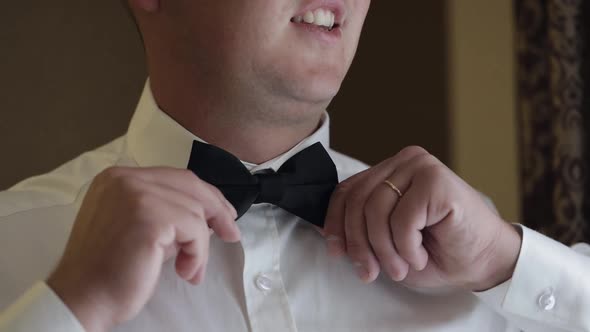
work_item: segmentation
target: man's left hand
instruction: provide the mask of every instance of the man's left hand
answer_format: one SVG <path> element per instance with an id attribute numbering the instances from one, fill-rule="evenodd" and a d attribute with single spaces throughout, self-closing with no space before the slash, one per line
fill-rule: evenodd
<path id="1" fill-rule="evenodd" d="M 334 255 L 347 254 L 357 266 L 359 277 L 366 283 L 374 281 L 381 270 L 395 281 L 400 281 L 409 286 L 422 288 L 439 287 L 458 287 L 472 291 L 481 291 L 494 287 L 511 278 L 520 250 L 521 236 L 514 227 L 500 218 L 479 193 L 462 180 L 436 158 L 420 147 L 409 147 L 381 163 L 342 182 L 332 196 L 324 230 L 328 243 L 329 252 Z M 394 187 L 386 184 L 387 179 Z"/>

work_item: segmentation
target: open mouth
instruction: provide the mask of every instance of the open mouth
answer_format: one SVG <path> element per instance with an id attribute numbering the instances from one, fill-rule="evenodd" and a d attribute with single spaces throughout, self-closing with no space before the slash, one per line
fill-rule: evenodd
<path id="1" fill-rule="evenodd" d="M 328 9 L 319 8 L 313 11 L 307 11 L 302 15 L 298 15 L 292 18 L 291 22 L 298 24 L 303 24 L 317 27 L 326 31 L 332 31 L 339 28 L 340 24 L 335 17 L 337 17 L 335 12 Z"/>

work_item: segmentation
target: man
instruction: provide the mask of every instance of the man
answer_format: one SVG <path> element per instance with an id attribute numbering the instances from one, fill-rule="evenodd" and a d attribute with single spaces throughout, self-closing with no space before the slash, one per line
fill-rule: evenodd
<path id="1" fill-rule="evenodd" d="M 132 0 L 131 5 L 144 38 L 150 77 L 126 136 L 70 162 L 48 174 L 25 181 L 0 194 L 0 309 L 0 331 L 520 331 L 590 331 L 590 284 L 583 278 L 590 274 L 590 258 L 520 226 L 512 226 L 499 218 L 473 190 L 422 148 L 408 148 L 372 168 L 328 148 L 329 117 L 324 111 L 338 90 L 354 55 L 370 0 L 249 0 Z M 327 182 L 295 183 L 289 192 L 284 186 L 293 176 L 330 178 L 335 169 L 341 182 L 331 196 L 328 208 L 321 209 Z M 242 177 L 258 185 L 258 193 L 208 182 L 224 183 L 227 177 Z M 299 186 L 306 189 L 300 205 L 276 205 Z M 291 170 L 307 167 L 313 170 L 300 173 Z"/>

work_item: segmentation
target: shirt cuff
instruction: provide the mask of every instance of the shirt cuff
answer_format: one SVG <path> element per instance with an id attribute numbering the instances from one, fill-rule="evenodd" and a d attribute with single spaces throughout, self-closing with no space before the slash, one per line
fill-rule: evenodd
<path id="1" fill-rule="evenodd" d="M 14 303 L 4 311 L 0 313 L 0 332 L 29 332 L 33 331 L 56 332 L 84 332 L 84 329 L 70 310 L 52 290 L 43 282 L 38 282 L 25 293 Z"/>
<path id="2" fill-rule="evenodd" d="M 500 311 L 502 307 L 502 303 L 503 303 L 511 283 L 511 279 L 495 287 L 485 291 L 479 292 L 473 292 L 478 298 L 491 307 L 496 311 Z"/>
<path id="3" fill-rule="evenodd" d="M 512 279 L 490 290 L 476 294 L 481 300 L 490 305 L 501 314 L 514 322 L 526 331 L 537 331 L 526 327 L 537 326 L 559 328 L 576 331 L 590 331 L 590 283 L 588 279 L 590 272 L 590 250 L 587 245 L 581 244 L 570 248 L 541 234 L 519 225 L 522 231 L 523 239 L 518 261 Z"/>
<path id="4" fill-rule="evenodd" d="M 503 303 L 503 309 L 509 312 L 532 320 L 544 322 L 557 327 L 570 328 L 590 328 L 590 283 L 588 279 L 590 272 L 590 257 L 589 257 L 545 236 L 522 226 L 523 234 L 523 242 L 519 259 L 509 288 Z"/>
<path id="5" fill-rule="evenodd" d="M 505 298 L 508 292 L 512 279 L 510 279 L 499 285 L 488 290 L 474 293 L 479 299 L 490 306 L 497 311 L 500 311 Z M 520 224 L 512 224 L 518 231 L 522 239 L 521 248 L 519 255 L 518 260 L 520 260 L 522 255 L 522 243 L 524 243 L 524 239 L 523 228 Z"/>

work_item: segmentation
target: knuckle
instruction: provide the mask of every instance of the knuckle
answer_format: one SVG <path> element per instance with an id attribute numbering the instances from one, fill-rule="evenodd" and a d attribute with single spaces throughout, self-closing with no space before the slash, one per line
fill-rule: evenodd
<path id="1" fill-rule="evenodd" d="M 105 169 L 98 174 L 97 177 L 104 178 L 108 179 L 117 177 L 121 175 L 123 171 L 122 167 L 113 166 Z"/>
<path id="2" fill-rule="evenodd" d="M 215 205 L 216 208 L 224 207 L 223 201 L 225 197 L 219 188 L 207 182 L 197 178 L 198 182 L 196 186 L 192 186 L 192 192 L 195 197 L 211 199 L 210 203 Z"/>
<path id="3" fill-rule="evenodd" d="M 187 182 L 191 188 L 200 186 L 204 181 L 201 180 L 193 171 L 186 169 L 181 169 L 183 170 L 178 170 L 180 171 L 182 176 Z"/>
<path id="4" fill-rule="evenodd" d="M 198 220 L 201 221 L 205 221 L 205 210 L 200 204 L 196 204 L 191 207 L 191 212 L 194 217 Z"/>
<path id="5" fill-rule="evenodd" d="M 188 169 L 183 169 L 181 170 L 183 175 L 189 178 L 194 178 L 199 179 L 199 177 L 192 171 Z"/>
<path id="6" fill-rule="evenodd" d="M 115 192 L 115 193 L 132 194 L 143 191 L 141 189 L 141 182 L 133 177 L 122 173 L 118 172 L 113 174 L 108 175 L 105 182 L 104 181 L 104 186 Z"/>
<path id="7" fill-rule="evenodd" d="M 439 181 L 447 176 L 447 171 L 446 167 L 440 164 L 428 164 L 423 167 L 422 172 L 421 172 L 423 177 L 432 181 Z"/>
<path id="8" fill-rule="evenodd" d="M 416 157 L 417 163 L 425 167 L 432 166 L 442 166 L 442 164 L 434 155 L 430 154 L 424 154 Z"/>
<path id="9" fill-rule="evenodd" d="M 108 185 L 112 184 L 113 180 L 122 177 L 122 171 L 120 167 L 110 167 L 105 169 L 99 173 L 95 176 L 92 182 L 92 187 L 97 188 L 103 188 Z"/>
<path id="10" fill-rule="evenodd" d="M 183 174 L 183 175 L 186 179 L 188 186 L 189 187 L 190 187 L 193 194 L 198 194 L 200 189 L 204 187 L 207 187 L 209 184 L 196 175 L 193 171 L 186 169 L 188 170 L 182 170 Z"/>
<path id="11" fill-rule="evenodd" d="M 209 183 L 201 180 L 203 186 L 206 188 L 213 194 L 217 197 L 220 198 L 224 198 L 224 196 L 221 190 L 217 187 L 216 186 Z"/>
<path id="12" fill-rule="evenodd" d="M 158 199 L 152 195 L 146 192 L 137 192 L 132 195 L 128 198 L 129 204 L 129 208 L 133 211 L 136 216 L 142 217 L 138 219 L 145 219 L 144 216 L 148 214 L 147 212 L 153 208 L 158 205 Z"/>
<path id="13" fill-rule="evenodd" d="M 201 186 L 207 183 L 203 180 L 196 174 L 192 171 L 187 169 L 182 171 L 184 172 L 184 176 L 188 179 L 186 180 L 191 182 L 191 185 L 193 182 L 195 186 Z"/>
<path id="14" fill-rule="evenodd" d="M 407 260 L 413 256 L 413 252 L 412 247 L 410 243 L 406 237 L 401 237 L 397 239 L 396 243 L 396 247 L 398 252 L 400 256 Z"/>
<path id="15" fill-rule="evenodd" d="M 139 222 L 140 231 L 142 235 L 142 240 L 146 242 L 151 245 L 158 243 L 162 235 L 166 230 L 166 225 L 161 223 L 153 222 Z"/>
<path id="16" fill-rule="evenodd" d="M 409 146 L 402 149 L 399 153 L 401 155 L 409 155 L 407 156 L 416 155 L 425 155 L 429 154 L 427 150 L 422 147 L 414 145 L 415 146 Z"/>

